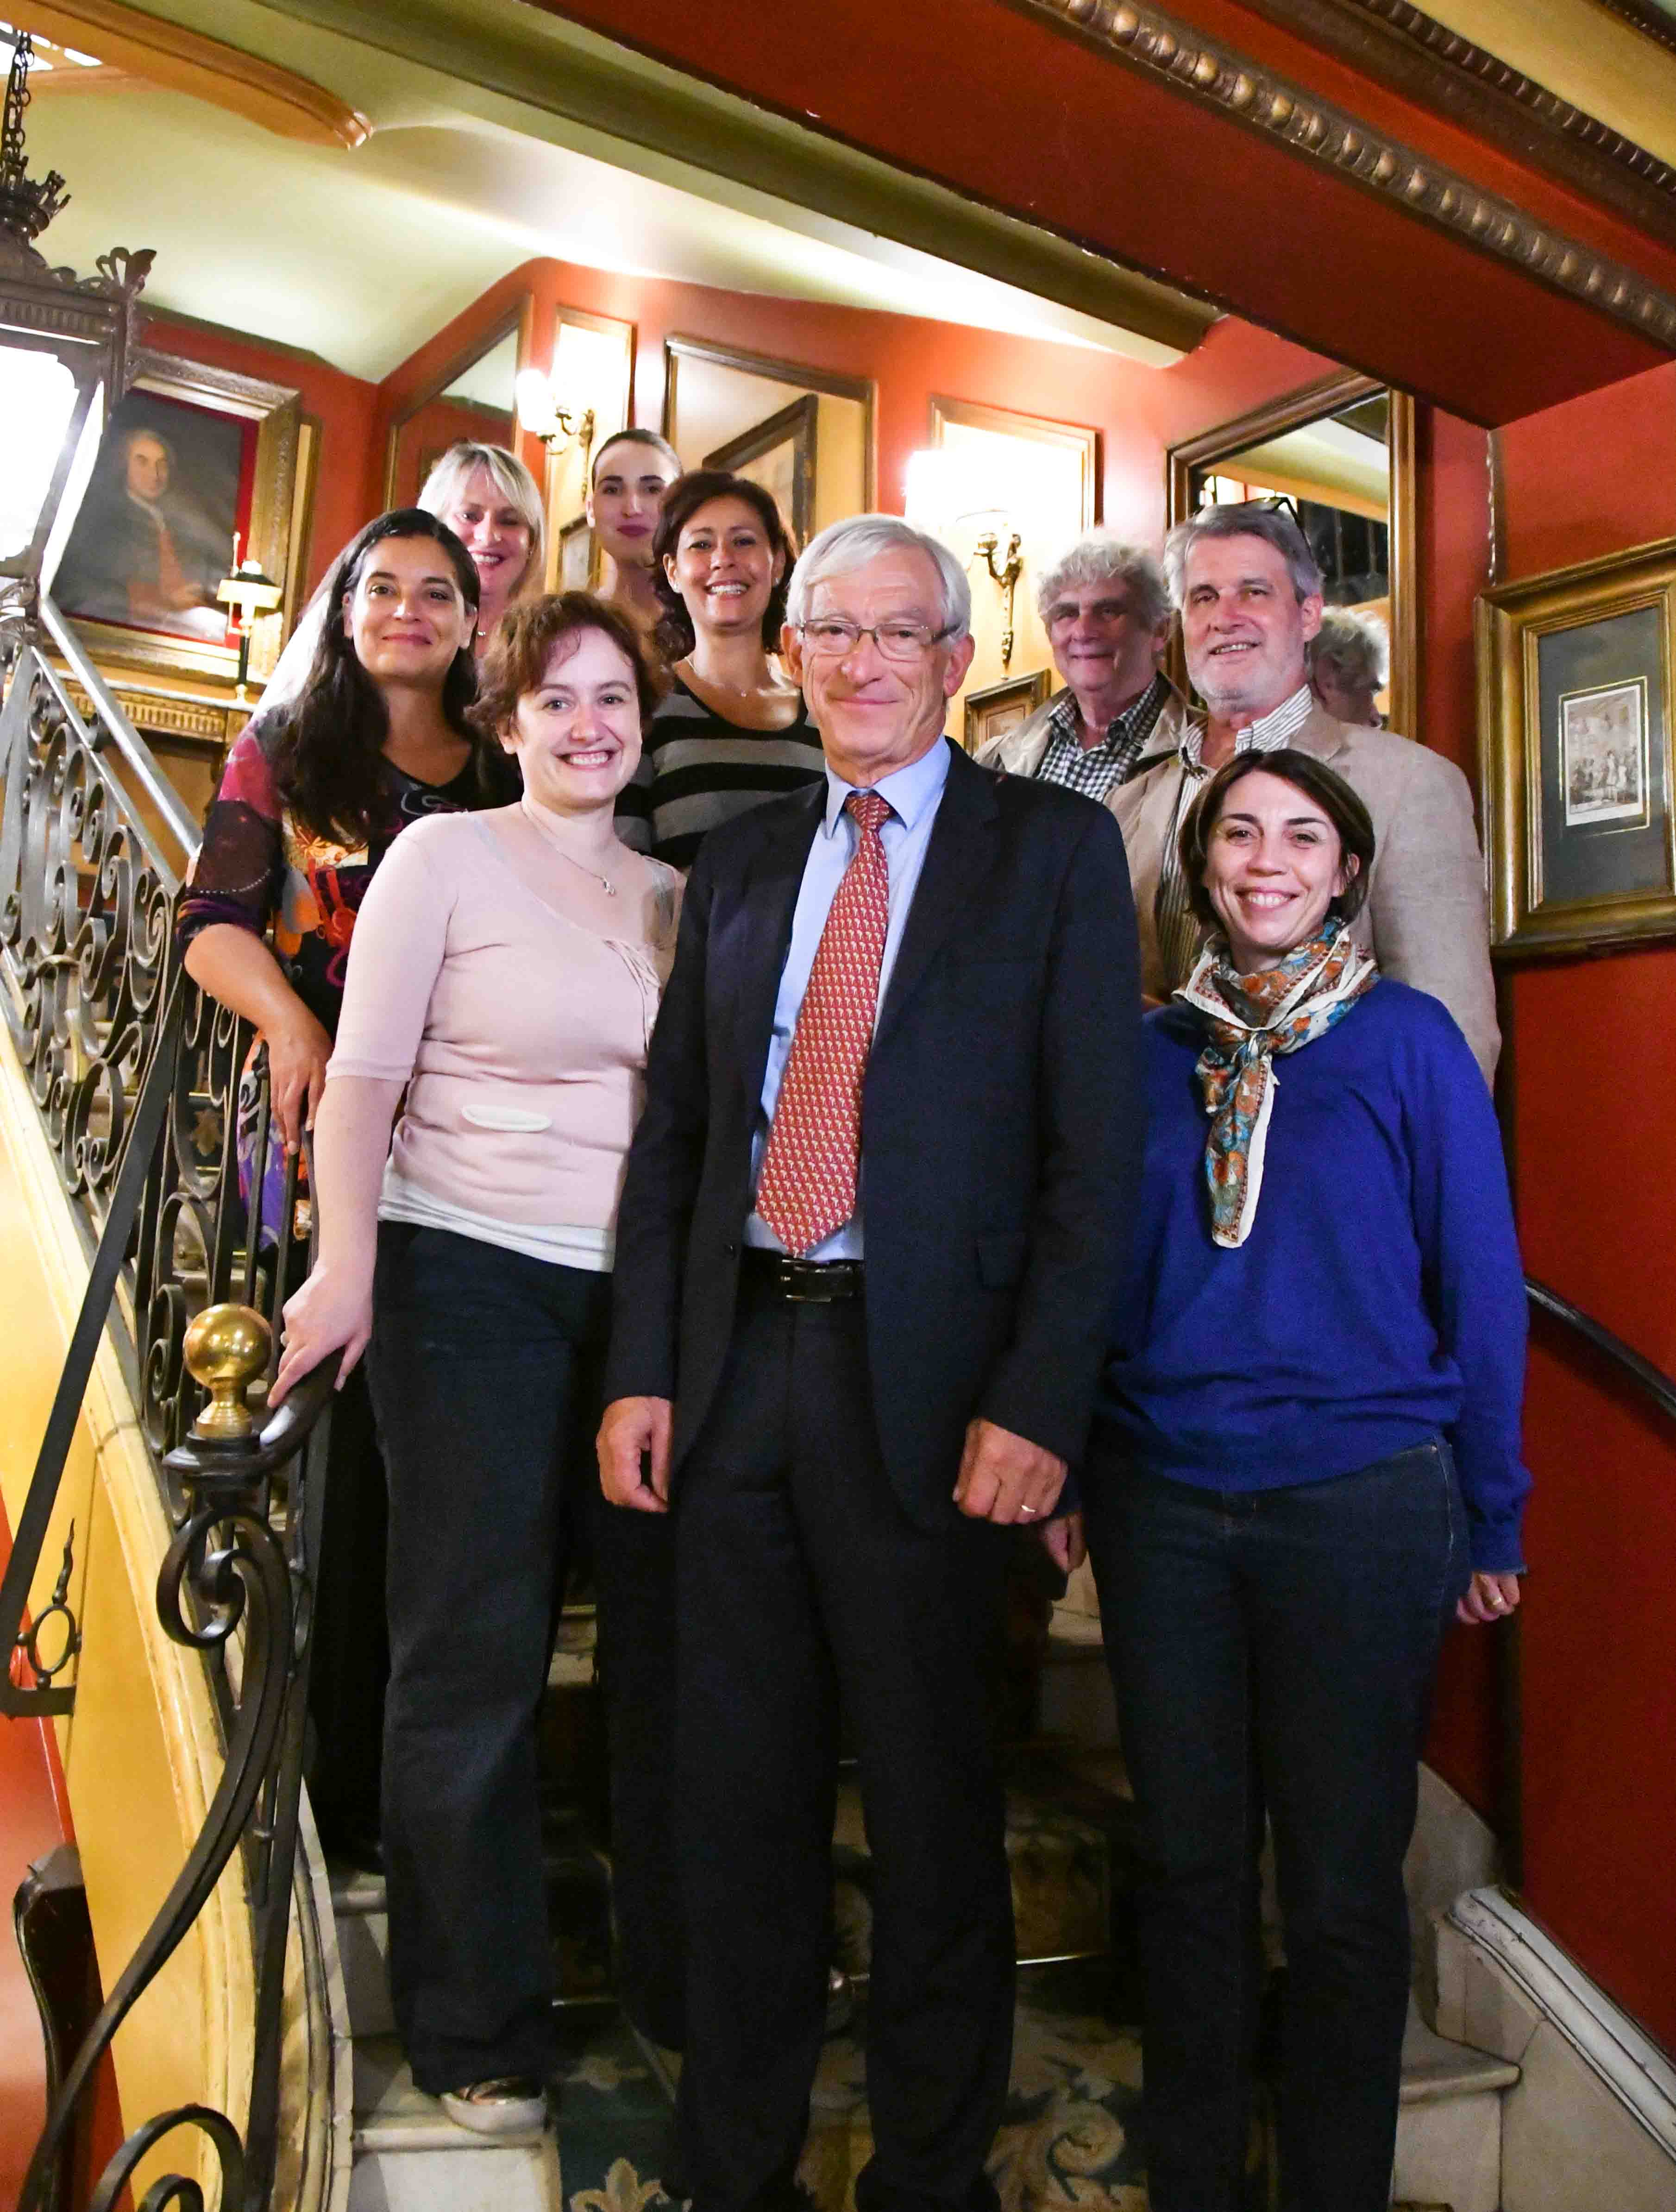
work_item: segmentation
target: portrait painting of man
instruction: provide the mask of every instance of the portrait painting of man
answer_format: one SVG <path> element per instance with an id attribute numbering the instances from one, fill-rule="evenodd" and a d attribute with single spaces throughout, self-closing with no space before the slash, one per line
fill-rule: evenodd
<path id="1" fill-rule="evenodd" d="M 50 589 L 61 611 L 72 617 L 220 645 L 226 638 L 228 611 L 215 600 L 216 586 L 232 566 L 234 532 L 248 526 L 240 511 L 247 443 L 253 443 L 256 425 L 154 392 L 135 389 L 113 410 L 87 496 Z"/>

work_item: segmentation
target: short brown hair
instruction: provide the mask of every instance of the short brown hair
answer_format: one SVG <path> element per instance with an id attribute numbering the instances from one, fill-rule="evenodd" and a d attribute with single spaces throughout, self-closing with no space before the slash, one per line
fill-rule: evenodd
<path id="1" fill-rule="evenodd" d="M 1364 802 L 1345 779 L 1313 756 L 1291 747 L 1266 751 L 1253 750 L 1240 753 L 1217 770 L 1197 795 L 1182 824 L 1179 839 L 1180 859 L 1195 916 L 1212 928 L 1222 924 L 1205 890 L 1209 835 L 1223 811 L 1228 792 L 1250 773 L 1267 773 L 1293 786 L 1321 808 L 1339 838 L 1342 861 L 1353 857 L 1358 864 L 1344 891 L 1333 899 L 1328 909 L 1348 923 L 1359 913 L 1368 895 L 1376 842 L 1371 819 Z"/>
<path id="2" fill-rule="evenodd" d="M 762 641 L 768 651 L 777 651 L 786 617 L 786 595 L 798 549 L 773 494 L 752 480 L 722 470 L 698 470 L 677 477 L 664 497 L 653 545 L 653 584 L 662 611 L 657 631 L 658 644 L 671 662 L 684 658 L 695 649 L 695 633 L 683 599 L 669 581 L 664 562 L 676 551 L 682 529 L 701 507 L 718 499 L 737 498 L 752 507 L 761 520 L 772 556 L 783 556 L 782 576 L 772 588 L 762 623 Z"/>
<path id="3" fill-rule="evenodd" d="M 513 719 L 519 699 L 540 685 L 555 646 L 568 636 L 592 629 L 602 633 L 623 653 L 634 670 L 641 721 L 645 724 L 668 689 L 668 678 L 638 628 L 616 607 L 586 592 L 570 591 L 541 596 L 510 607 L 497 626 L 479 670 L 477 697 L 471 713 L 483 735 L 495 739 Z"/>

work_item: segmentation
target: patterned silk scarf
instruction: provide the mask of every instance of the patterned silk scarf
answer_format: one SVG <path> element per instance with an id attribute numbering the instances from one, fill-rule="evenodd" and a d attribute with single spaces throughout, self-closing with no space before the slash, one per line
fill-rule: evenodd
<path id="1" fill-rule="evenodd" d="M 1267 1132 L 1278 1075 L 1272 1060 L 1325 1035 L 1378 979 L 1378 968 L 1337 916 L 1331 916 L 1319 935 L 1296 947 L 1273 968 L 1242 975 L 1233 966 L 1224 939 L 1212 939 L 1185 984 L 1172 995 L 1205 1017 L 1211 1034 L 1195 1066 L 1211 1122 L 1205 1160 L 1216 1243 L 1237 1249 L 1250 1234 L 1260 1193 Z"/>

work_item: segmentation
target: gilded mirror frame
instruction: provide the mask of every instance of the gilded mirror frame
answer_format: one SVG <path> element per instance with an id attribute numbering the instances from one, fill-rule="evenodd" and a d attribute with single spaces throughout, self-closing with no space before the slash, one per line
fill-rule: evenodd
<path id="1" fill-rule="evenodd" d="M 1389 720 L 1393 731 L 1424 741 L 1419 724 L 1420 680 L 1418 638 L 1418 484 L 1415 402 L 1380 379 L 1347 370 L 1272 401 L 1169 447 L 1166 453 L 1167 522 L 1171 528 L 1191 514 L 1193 476 L 1256 445 L 1303 427 L 1382 392 L 1389 394 L 1389 546 L 1391 590 Z"/>
<path id="2" fill-rule="evenodd" d="M 665 389 L 660 422 L 661 434 L 673 441 L 678 429 L 679 373 L 683 359 L 700 362 L 794 386 L 803 391 L 858 401 L 864 410 L 864 507 L 870 512 L 877 504 L 877 384 L 875 379 L 820 368 L 781 358 L 762 356 L 701 337 L 676 333 L 665 338 Z"/>
<path id="3" fill-rule="evenodd" d="M 451 357 L 437 373 L 406 400 L 401 412 L 392 418 L 387 434 L 382 506 L 386 512 L 394 505 L 401 434 L 417 415 L 443 394 L 458 377 L 510 335 L 517 334 L 518 366 L 521 369 L 531 359 L 535 304 L 534 292 L 525 292 Z"/>

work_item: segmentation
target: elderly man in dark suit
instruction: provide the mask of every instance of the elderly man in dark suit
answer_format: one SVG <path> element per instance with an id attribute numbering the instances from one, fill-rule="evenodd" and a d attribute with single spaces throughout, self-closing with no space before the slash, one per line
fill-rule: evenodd
<path id="1" fill-rule="evenodd" d="M 944 715 L 973 657 L 966 580 L 947 550 L 893 517 L 865 516 L 821 532 L 795 571 L 783 648 L 823 734 L 826 779 L 714 831 L 692 872 L 620 1212 L 601 1481 L 615 1504 L 675 1515 L 678 1596 L 677 1824 L 689 1952 L 681 2119 L 696 2212 L 775 2212 L 792 2203 L 823 2022 L 839 1706 L 854 1735 L 875 1872 L 867 2075 L 876 2149 L 855 2190 L 861 2212 L 993 2206 L 984 2162 L 1006 2093 L 1014 1955 L 1001 1797 L 981 1680 L 1008 1529 L 1047 1519 L 1084 1437 L 1140 1141 L 1135 927 L 1120 835 L 1106 811 L 1056 787 L 990 775 L 944 740 Z"/>

